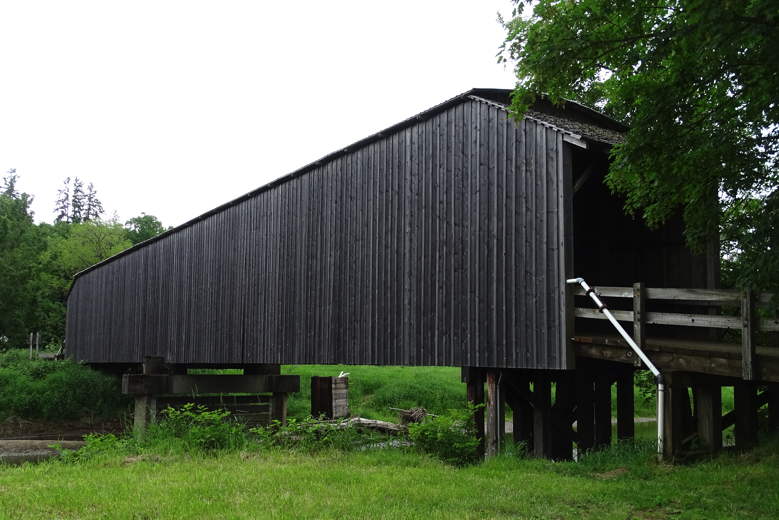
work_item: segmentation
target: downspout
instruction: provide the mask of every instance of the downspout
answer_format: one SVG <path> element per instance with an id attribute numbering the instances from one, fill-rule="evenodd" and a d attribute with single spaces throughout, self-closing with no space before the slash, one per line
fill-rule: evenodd
<path id="1" fill-rule="evenodd" d="M 579 284 L 584 290 L 587 295 L 593 300 L 597 307 L 599 312 L 603 313 L 606 317 L 654 376 L 657 386 L 657 454 L 659 459 L 662 459 L 664 451 L 664 437 L 663 437 L 665 418 L 665 411 L 664 400 L 665 386 L 662 374 L 614 317 L 605 305 L 600 299 L 594 289 L 589 286 L 584 279 L 580 277 L 566 280 L 566 284 Z"/>

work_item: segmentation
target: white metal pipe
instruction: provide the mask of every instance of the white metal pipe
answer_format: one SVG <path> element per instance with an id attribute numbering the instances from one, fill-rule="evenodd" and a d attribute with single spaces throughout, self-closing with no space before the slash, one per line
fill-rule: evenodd
<path id="1" fill-rule="evenodd" d="M 664 432 L 665 414 L 664 397 L 665 387 L 661 373 L 657 368 L 615 318 L 598 296 L 594 289 L 592 289 L 582 277 L 565 280 L 567 284 L 578 284 L 584 289 L 586 294 L 592 299 L 597 306 L 599 311 L 602 312 L 645 365 L 652 373 L 655 377 L 657 385 L 657 449 L 658 457 L 662 459 L 664 448 L 664 440 L 663 436 Z"/>

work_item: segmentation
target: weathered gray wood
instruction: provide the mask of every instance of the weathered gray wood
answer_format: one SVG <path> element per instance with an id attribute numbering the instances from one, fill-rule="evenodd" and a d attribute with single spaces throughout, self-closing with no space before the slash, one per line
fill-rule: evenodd
<path id="1" fill-rule="evenodd" d="M 485 435 L 485 457 L 491 457 L 496 455 L 500 452 L 501 446 L 501 424 L 505 424 L 505 418 L 502 414 L 501 397 L 498 382 L 498 372 L 493 370 L 488 370 L 486 374 Z"/>
<path id="2" fill-rule="evenodd" d="M 714 452 L 719 451 L 722 446 L 722 416 L 721 387 L 717 385 L 698 385 L 692 388 L 695 400 L 695 415 L 697 423 L 697 430 L 700 441 L 709 451 Z"/>
<path id="3" fill-rule="evenodd" d="M 742 376 L 744 380 L 751 380 L 755 379 L 755 337 L 754 322 L 755 310 L 753 296 L 751 290 L 747 289 L 742 293 L 741 308 L 742 334 Z"/>
<path id="4" fill-rule="evenodd" d="M 633 339 L 640 348 L 645 347 L 645 337 L 646 333 L 645 324 L 645 312 L 646 292 L 643 282 L 636 282 L 633 286 Z"/>
<path id="5" fill-rule="evenodd" d="M 734 385 L 735 438 L 736 447 L 740 449 L 749 449 L 757 443 L 757 429 L 758 425 L 757 414 L 757 388 L 753 383 L 747 382 L 744 382 Z"/>
<path id="6" fill-rule="evenodd" d="M 631 287 L 598 286 L 594 288 L 597 294 L 601 296 L 608 297 L 629 298 L 633 298 L 633 291 Z M 586 295 L 583 289 L 578 285 L 573 288 L 573 293 L 578 296 L 584 296 Z"/>
<path id="7" fill-rule="evenodd" d="M 648 338 L 645 350 L 655 365 L 663 371 L 667 370 L 704 373 L 706 374 L 741 378 L 742 374 L 740 347 L 722 345 L 718 346 L 704 343 L 698 348 L 693 348 L 693 343 L 688 341 L 656 340 Z M 592 338 L 578 336 L 575 341 L 575 352 L 581 358 L 586 358 L 613 361 L 623 363 L 635 364 L 636 357 L 629 347 L 623 341 L 613 338 Z M 760 361 L 757 365 L 757 380 L 765 382 L 779 382 L 779 358 L 775 354 L 779 349 L 757 347 L 757 355 Z"/>
<path id="8" fill-rule="evenodd" d="M 289 394 L 285 392 L 276 392 L 272 394 L 271 403 L 271 408 L 270 412 L 271 416 L 271 420 L 278 421 L 282 424 L 286 424 L 287 420 L 287 406 Z"/>
<path id="9" fill-rule="evenodd" d="M 647 298 L 651 300 L 687 301 L 707 305 L 717 305 L 731 303 L 737 303 L 740 296 L 738 290 L 716 289 L 669 288 L 647 288 Z"/>
<path id="10" fill-rule="evenodd" d="M 293 392 L 299 391 L 300 376 L 291 375 L 162 375 L 124 374 L 122 384 L 124 394 L 198 394 L 221 393 L 244 393 Z"/>
<path id="11" fill-rule="evenodd" d="M 684 441 L 689 436 L 687 432 L 691 419 L 688 415 L 690 410 L 689 393 L 688 388 L 674 380 L 673 373 L 664 373 L 666 386 L 665 391 L 665 407 L 664 440 L 663 444 L 664 450 L 664 458 L 671 460 L 682 454 Z"/>
<path id="12" fill-rule="evenodd" d="M 673 313 L 668 313 L 648 312 L 646 315 L 646 324 L 653 324 L 676 325 L 683 326 L 721 328 L 726 329 L 737 329 L 741 328 L 741 322 L 740 318 L 732 316 L 716 316 L 701 314 Z"/>
<path id="13" fill-rule="evenodd" d="M 478 407 L 474 413 L 474 425 L 477 437 L 480 441 L 480 452 L 484 454 L 485 418 L 484 407 L 478 405 L 484 405 L 484 376 L 483 371 L 477 368 L 469 367 L 467 374 L 467 399 L 470 404 Z"/>
<path id="14" fill-rule="evenodd" d="M 634 393 L 633 372 L 632 368 L 628 368 L 619 370 L 616 381 L 617 389 L 617 440 L 625 440 L 634 438 L 635 433 L 634 418 Z"/>
<path id="15" fill-rule="evenodd" d="M 575 316 L 581 318 L 607 320 L 608 318 L 602 313 L 596 309 L 592 308 L 580 308 L 576 307 L 574 311 Z M 619 321 L 632 322 L 634 317 L 632 311 L 610 310 L 613 316 Z"/>
<path id="16" fill-rule="evenodd" d="M 533 384 L 534 388 L 533 395 L 534 399 L 533 406 L 534 415 L 533 450 L 533 455 L 537 457 L 551 457 L 552 448 L 551 441 L 552 434 L 551 409 L 551 385 L 548 376 L 542 375 L 538 375 L 534 377 Z"/>

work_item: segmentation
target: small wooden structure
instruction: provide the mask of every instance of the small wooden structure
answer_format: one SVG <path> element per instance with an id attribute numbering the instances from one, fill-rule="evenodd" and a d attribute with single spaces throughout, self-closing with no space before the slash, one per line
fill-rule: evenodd
<path id="1" fill-rule="evenodd" d="M 158 413 L 167 406 L 179 406 L 189 402 L 200 404 L 212 409 L 228 409 L 238 419 L 250 425 L 266 425 L 275 420 L 286 423 L 288 395 L 299 390 L 299 375 L 279 375 L 278 367 L 264 367 L 260 370 L 247 369 L 243 375 L 187 374 L 186 367 L 165 365 L 161 358 L 148 358 L 144 361 L 142 374 L 127 373 L 122 376 L 122 392 L 135 397 L 134 429 L 137 433 L 145 430 L 147 423 L 156 421 Z"/>
<path id="2" fill-rule="evenodd" d="M 337 419 L 349 416 L 348 397 L 348 377 L 327 377 L 313 376 L 311 379 L 311 416 L 317 418 L 322 417 L 326 419 Z"/>

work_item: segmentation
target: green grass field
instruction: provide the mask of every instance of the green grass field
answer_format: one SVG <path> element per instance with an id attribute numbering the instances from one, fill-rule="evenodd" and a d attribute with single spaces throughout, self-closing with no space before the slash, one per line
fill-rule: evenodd
<path id="1" fill-rule="evenodd" d="M 690 518 L 779 518 L 779 439 L 768 439 L 757 450 L 744 454 L 729 453 L 684 467 L 656 463 L 653 451 L 654 423 L 637 424 L 637 444 L 622 444 L 586 456 L 581 462 L 553 462 L 506 454 L 479 465 L 455 468 L 407 448 L 389 448 L 347 452 L 325 451 L 312 454 L 275 448 L 262 448 L 251 441 L 238 451 L 207 453 L 183 451 L 180 443 L 121 444 L 84 460 L 56 460 L 34 465 L 0 468 L 0 518 L 489 518 Z M 308 416 L 311 375 L 338 375 L 342 370 L 350 373 L 350 405 L 354 415 L 389 420 L 397 419 L 390 407 L 422 406 L 437 414 L 465 405 L 465 386 L 460 382 L 458 369 L 354 366 L 286 366 L 283 372 L 301 375 L 301 392 L 290 399 L 290 416 L 300 418 Z M 647 403 L 636 393 L 637 415 L 652 416 L 655 403 Z"/>
<path id="2" fill-rule="evenodd" d="M 481 518 L 548 518 L 649 519 L 778 518 L 779 510 L 779 443 L 777 439 L 746 455 L 726 455 L 690 466 L 670 466 L 654 463 L 651 447 L 619 448 L 596 454 L 579 463 L 562 463 L 503 456 L 479 465 L 456 469 L 421 455 L 396 449 L 352 453 L 328 452 L 311 456 L 286 452 L 243 452 L 211 456 L 156 456 L 152 454 L 130 457 L 117 454 L 82 463 L 53 462 L 21 467 L 0 467 L 0 518 Z"/>

